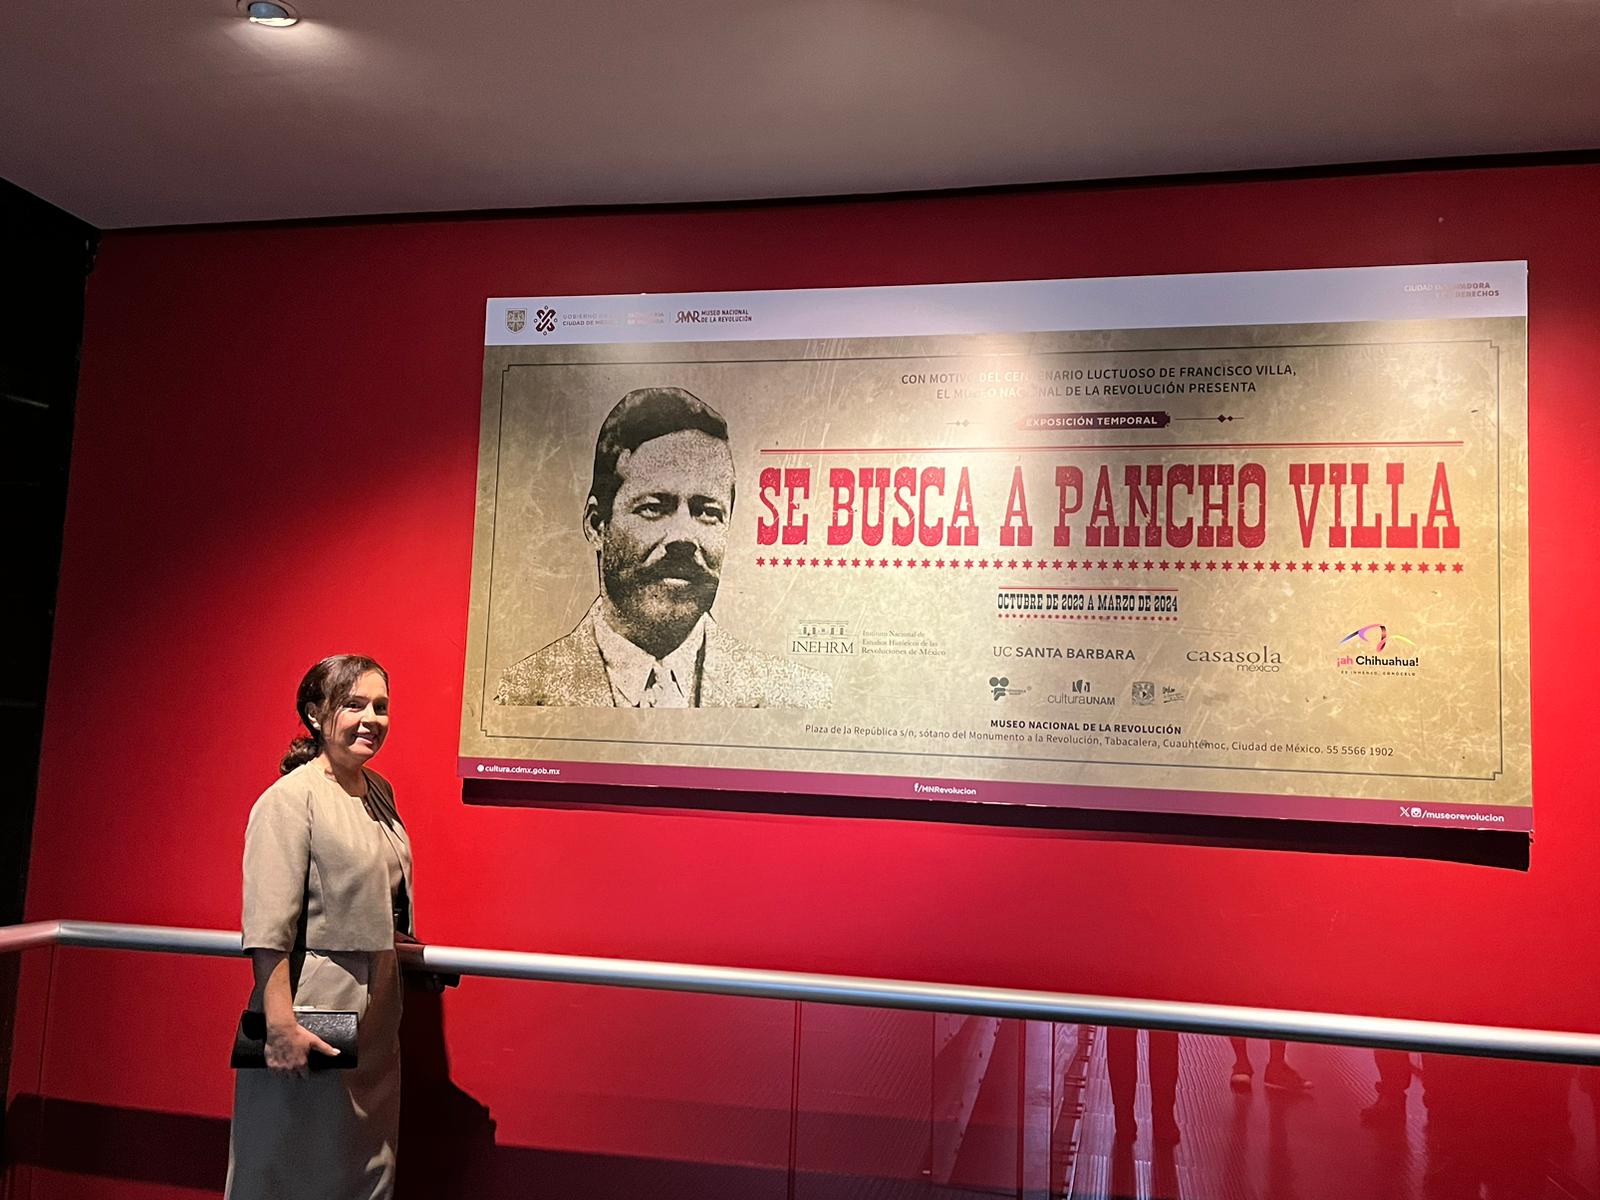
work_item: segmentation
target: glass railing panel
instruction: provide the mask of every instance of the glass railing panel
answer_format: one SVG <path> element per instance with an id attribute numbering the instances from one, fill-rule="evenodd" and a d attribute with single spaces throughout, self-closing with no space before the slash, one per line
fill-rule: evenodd
<path id="1" fill-rule="evenodd" d="M 43 1131 L 41 1102 L 45 1039 L 49 1000 L 57 948 L 48 946 L 0 956 L 0 1054 L 4 1054 L 3 1075 L 6 1081 L 6 1099 L 0 1143 L 4 1148 L 3 1196 L 26 1197 L 32 1180 L 28 1163 L 37 1159 Z"/>
<path id="2" fill-rule="evenodd" d="M 406 996 L 401 1156 L 414 1196 L 526 1197 L 534 1179 L 553 1196 L 747 1196 L 755 1200 L 786 1200 L 791 1152 L 795 1036 L 794 1003 L 772 1000 L 468 977 L 441 996 L 411 989 Z"/>
<path id="3" fill-rule="evenodd" d="M 982 1197 L 1203 1200 L 1600 1200 L 1596 1126 L 1600 1068 L 1258 1040 L 963 1015 L 467 976 L 458 990 L 406 992 L 400 1198 L 682 1197 L 709 1200 L 978 1200 Z M 250 976 L 244 960 L 64 947 L 9 957 L 18 973 L 7 1110 L 7 1197 L 47 1200 L 167 1200 L 219 1193 L 226 1166 L 232 1080 L 225 1055 Z"/>
<path id="4" fill-rule="evenodd" d="M 787 1200 L 794 1140 L 795 1004 L 785 1001 L 468 977 L 441 996 L 410 986 L 405 993 L 399 1199 L 470 1197 L 748 1197 L 752 1200 Z M 18 1152 L 32 1190 L 6 1194 L 33 1200 L 172 1200 L 220 1192 L 226 1172 L 233 1075 L 226 1063 L 234 1026 L 250 987 L 247 961 L 60 946 L 37 1075 L 25 1099 L 39 1119 L 39 1135 Z"/>
<path id="5" fill-rule="evenodd" d="M 795 1120 L 795 1200 L 843 1200 L 854 1198 L 928 1197 L 929 1193 L 930 1128 L 937 1129 L 936 1030 L 952 1019 L 940 1014 L 805 1003 L 798 1006 L 797 1073 Z"/>
<path id="6" fill-rule="evenodd" d="M 1088 1061 L 1083 1115 L 1056 1128 L 1055 1155 L 1069 1164 L 1054 1195 L 1097 1200 L 1119 1197 L 1294 1200 L 1461 1200 L 1600 1196 L 1595 1156 L 1595 1068 L 1294 1043 L 1245 1042 L 1205 1035 L 1095 1030 Z"/>
<path id="7" fill-rule="evenodd" d="M 974 1016 L 942 1017 L 954 1025 L 954 1034 L 941 1048 L 934 1061 L 933 1183 L 940 1198 L 1004 1193 L 1015 1190 L 1021 1163 L 1021 1096 L 1026 1065 L 1023 1059 L 1025 1022 Z"/>
<path id="8" fill-rule="evenodd" d="M 59 947 L 30 953 L 51 955 L 45 994 L 32 997 L 40 1005 L 38 1071 L 12 1101 L 37 1114 L 36 1137 L 14 1149 L 7 1166 L 27 1181 L 7 1195 L 28 1200 L 100 1200 L 199 1195 L 220 1187 L 226 1171 L 232 1080 L 227 1064 L 233 1029 L 250 985 L 246 961 Z"/>

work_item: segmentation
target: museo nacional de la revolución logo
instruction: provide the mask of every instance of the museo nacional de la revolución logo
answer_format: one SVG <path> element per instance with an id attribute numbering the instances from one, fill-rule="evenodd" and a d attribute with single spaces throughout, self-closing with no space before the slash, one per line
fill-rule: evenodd
<path id="1" fill-rule="evenodd" d="M 1395 632 L 1386 624 L 1372 623 L 1360 627 L 1339 640 L 1334 665 L 1344 674 L 1361 673 L 1415 675 L 1420 666 L 1420 647 L 1413 639 Z"/>

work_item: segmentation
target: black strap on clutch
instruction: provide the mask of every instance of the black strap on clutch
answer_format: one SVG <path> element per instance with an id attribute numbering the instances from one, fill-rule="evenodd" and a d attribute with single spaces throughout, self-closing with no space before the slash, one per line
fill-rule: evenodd
<path id="1" fill-rule="evenodd" d="M 334 1057 L 315 1050 L 306 1056 L 309 1070 L 354 1069 L 358 1064 L 357 1037 L 358 1020 L 356 1012 L 340 1011 L 296 1010 L 295 1015 L 297 1022 L 340 1053 Z M 242 1013 L 231 1057 L 231 1068 L 236 1069 L 265 1069 L 266 1021 L 264 1013 L 247 1010 Z"/>

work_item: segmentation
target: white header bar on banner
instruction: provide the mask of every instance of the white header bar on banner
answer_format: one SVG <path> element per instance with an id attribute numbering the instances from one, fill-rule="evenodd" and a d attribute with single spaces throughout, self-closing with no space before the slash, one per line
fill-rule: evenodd
<path id="1" fill-rule="evenodd" d="M 1526 316 L 1526 261 L 903 286 L 737 292 L 500 298 L 487 301 L 486 345 L 595 344 L 811 339 L 1433 319 Z"/>

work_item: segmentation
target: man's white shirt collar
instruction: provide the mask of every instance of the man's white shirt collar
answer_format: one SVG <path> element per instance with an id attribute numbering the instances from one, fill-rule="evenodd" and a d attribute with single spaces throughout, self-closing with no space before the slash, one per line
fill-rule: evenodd
<path id="1" fill-rule="evenodd" d="M 657 672 L 657 660 L 610 626 L 601 605 L 594 624 L 596 641 L 618 706 L 637 707 L 642 703 L 652 672 Z M 659 661 L 658 686 L 665 689 L 676 687 L 684 698 L 686 706 L 694 706 L 697 682 L 696 674 L 705 638 L 709 614 L 702 615 L 683 642 Z"/>

